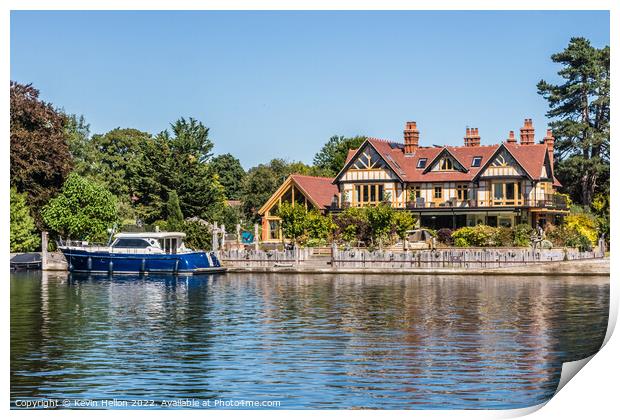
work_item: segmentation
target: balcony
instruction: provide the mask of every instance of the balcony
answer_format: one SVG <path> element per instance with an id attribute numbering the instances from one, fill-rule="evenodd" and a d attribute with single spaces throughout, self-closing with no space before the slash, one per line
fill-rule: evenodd
<path id="1" fill-rule="evenodd" d="M 455 209 L 472 209 L 477 208 L 481 209 L 496 208 L 508 208 L 512 207 L 525 208 L 542 208 L 554 210 L 569 210 L 568 204 L 565 196 L 558 194 L 545 194 L 544 198 L 532 200 L 526 199 L 521 199 L 511 200 L 507 199 L 477 200 L 471 199 L 458 201 L 456 198 L 444 201 L 426 201 L 422 198 L 418 198 L 414 201 L 410 201 L 406 206 L 407 210 L 426 209 L 444 209 L 448 208 Z M 330 207 L 330 211 L 337 212 L 351 206 L 347 205 L 340 207 L 334 202 Z"/>
<path id="2" fill-rule="evenodd" d="M 522 198 L 520 199 L 505 199 L 477 200 L 471 199 L 458 201 L 455 197 L 447 201 L 433 202 L 427 202 L 423 199 L 419 198 L 407 204 L 407 209 L 451 208 L 487 208 L 518 207 L 541 208 L 560 210 L 568 210 L 568 204 L 565 196 L 558 194 L 545 194 L 544 198 L 531 200 Z"/>

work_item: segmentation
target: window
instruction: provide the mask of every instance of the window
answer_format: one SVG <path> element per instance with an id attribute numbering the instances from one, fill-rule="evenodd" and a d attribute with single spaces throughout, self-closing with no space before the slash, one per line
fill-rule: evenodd
<path id="1" fill-rule="evenodd" d="M 382 159 L 373 148 L 367 147 L 360 155 L 352 167 L 355 169 L 365 170 L 382 168 L 384 167 Z"/>
<path id="2" fill-rule="evenodd" d="M 501 155 L 498 155 L 494 161 L 493 160 L 492 166 L 497 167 L 502 167 L 509 166 L 509 158 L 503 154 L 499 154 Z"/>
<path id="3" fill-rule="evenodd" d="M 463 201 L 468 199 L 469 197 L 468 185 L 466 184 L 460 184 L 462 185 L 457 185 L 456 189 L 457 195 L 457 200 L 459 201 Z"/>
<path id="4" fill-rule="evenodd" d="M 279 236 L 280 230 L 280 225 L 279 221 L 275 220 L 269 220 L 269 238 L 272 239 L 280 239 L 280 234 Z"/>
<path id="5" fill-rule="evenodd" d="M 452 160 L 447 158 L 443 158 L 440 162 L 440 169 L 444 171 L 453 169 L 453 165 Z"/>
<path id="6" fill-rule="evenodd" d="M 511 206 L 523 204 L 523 198 L 521 192 L 521 183 L 517 181 L 511 181 L 507 182 L 492 183 L 493 201 L 493 206 Z"/>
<path id="7" fill-rule="evenodd" d="M 505 227 L 509 228 L 512 227 L 512 220 L 509 218 L 500 217 L 498 220 L 498 223 L 500 227 Z"/>
<path id="8" fill-rule="evenodd" d="M 421 188 L 418 184 L 417 186 L 412 186 L 410 189 L 410 200 L 412 200 L 417 199 L 421 197 Z"/>
<path id="9" fill-rule="evenodd" d="M 482 158 L 481 156 L 474 156 L 472 160 L 472 167 L 480 167 Z"/>
<path id="10" fill-rule="evenodd" d="M 418 160 L 417 167 L 418 168 L 425 168 L 427 162 L 427 158 L 421 158 Z"/>
<path id="11" fill-rule="evenodd" d="M 384 198 L 384 186 L 381 184 L 361 184 L 355 186 L 354 203 L 355 206 L 376 205 Z"/>
<path id="12" fill-rule="evenodd" d="M 441 199 L 443 195 L 442 188 L 441 186 L 435 186 L 434 189 L 434 198 L 437 199 Z"/>
<path id="13" fill-rule="evenodd" d="M 142 239 L 125 238 L 123 239 L 118 239 L 113 245 L 113 247 L 118 248 L 141 248 L 141 249 L 149 247 L 150 245 L 148 242 Z"/>

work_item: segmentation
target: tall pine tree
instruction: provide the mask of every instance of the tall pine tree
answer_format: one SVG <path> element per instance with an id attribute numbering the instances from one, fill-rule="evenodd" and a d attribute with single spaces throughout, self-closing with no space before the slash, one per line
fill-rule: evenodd
<path id="1" fill-rule="evenodd" d="M 572 38 L 566 49 L 551 56 L 552 61 L 563 65 L 558 74 L 564 82 L 556 85 L 542 80 L 537 85 L 538 91 L 549 103 L 548 117 L 552 119 L 551 125 L 556 141 L 557 176 L 576 202 L 589 206 L 597 193 L 608 191 L 609 172 L 610 134 L 609 128 L 610 112 L 610 63 L 609 46 L 600 49 L 594 48 L 586 38 Z"/>

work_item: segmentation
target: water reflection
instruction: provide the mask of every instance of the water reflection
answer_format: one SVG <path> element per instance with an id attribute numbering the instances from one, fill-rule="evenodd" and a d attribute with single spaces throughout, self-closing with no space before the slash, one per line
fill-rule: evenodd
<path id="1" fill-rule="evenodd" d="M 283 408 L 513 408 L 534 405 L 549 399 L 558 384 L 561 362 L 586 357 L 600 348 L 607 326 L 609 279 L 605 277 L 572 278 L 560 277 L 518 278 L 403 276 L 321 275 L 258 275 L 238 274 L 192 277 L 75 276 L 32 273 L 11 273 L 11 398 L 31 397 L 113 399 L 171 398 L 281 400 Z"/>

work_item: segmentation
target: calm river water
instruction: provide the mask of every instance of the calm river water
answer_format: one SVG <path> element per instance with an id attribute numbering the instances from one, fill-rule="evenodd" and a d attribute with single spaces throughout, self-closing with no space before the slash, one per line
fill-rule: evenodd
<path id="1" fill-rule="evenodd" d="M 609 278 L 448 276 L 278 275 L 238 274 L 192 277 L 96 277 L 33 273 L 11 273 L 11 398 L 14 406 L 16 400 L 45 398 L 80 399 L 154 400 L 155 404 L 174 399 L 280 401 L 280 408 L 364 408 L 409 409 L 516 408 L 534 405 L 550 399 L 557 385 L 562 362 L 583 358 L 597 351 L 604 337 L 608 318 Z"/>

